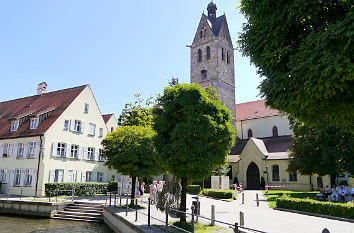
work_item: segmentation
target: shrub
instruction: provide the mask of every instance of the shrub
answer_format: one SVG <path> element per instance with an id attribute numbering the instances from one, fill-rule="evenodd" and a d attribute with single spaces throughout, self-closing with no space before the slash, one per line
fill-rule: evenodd
<path id="1" fill-rule="evenodd" d="M 283 196 L 278 198 L 276 202 L 277 207 L 282 208 L 307 212 L 334 216 L 347 218 L 354 219 L 354 205 L 345 203 L 338 203 L 319 201 L 310 199 L 294 198 L 287 196 Z"/>
<path id="2" fill-rule="evenodd" d="M 196 194 L 200 194 L 201 190 L 201 186 L 199 185 L 188 185 L 187 188 L 187 192 L 193 194 L 198 195 Z"/>
<path id="3" fill-rule="evenodd" d="M 201 193 L 202 193 L 202 195 L 208 196 L 220 199 L 237 199 L 237 195 L 235 191 L 233 190 L 226 190 L 208 189 L 203 189 Z"/>
<path id="4" fill-rule="evenodd" d="M 51 195 L 52 196 L 57 195 L 57 194 L 56 190 L 59 190 L 58 195 L 72 195 L 72 190 L 74 185 L 75 192 L 74 195 L 79 196 L 89 196 L 97 194 L 104 194 L 107 192 L 109 184 L 107 183 L 95 183 L 91 182 L 89 183 L 46 183 L 45 186 L 45 192 L 47 196 Z M 59 191 L 61 190 L 69 190 L 67 191 Z"/>

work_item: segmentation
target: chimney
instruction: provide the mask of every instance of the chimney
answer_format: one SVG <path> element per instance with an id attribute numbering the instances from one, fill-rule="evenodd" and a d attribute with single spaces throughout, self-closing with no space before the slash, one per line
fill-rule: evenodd
<path id="1" fill-rule="evenodd" d="M 42 82 L 38 84 L 37 93 L 37 95 L 41 95 L 47 92 L 47 84 L 46 82 Z"/>

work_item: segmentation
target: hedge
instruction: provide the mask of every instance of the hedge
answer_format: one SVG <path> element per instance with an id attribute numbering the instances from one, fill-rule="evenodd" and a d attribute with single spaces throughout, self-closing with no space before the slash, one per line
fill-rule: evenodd
<path id="1" fill-rule="evenodd" d="M 104 194 L 107 192 L 109 184 L 107 183 L 95 183 L 92 182 L 88 183 L 46 183 L 45 186 L 45 192 L 47 196 L 51 195 L 52 196 L 57 195 L 56 189 L 57 190 L 59 190 L 58 195 L 72 195 L 72 191 L 59 191 L 62 190 L 72 190 L 74 185 L 75 192 L 74 195 L 77 196 L 89 196 L 97 194 Z"/>
<path id="2" fill-rule="evenodd" d="M 237 195 L 235 191 L 233 190 L 226 190 L 208 189 L 203 189 L 201 192 L 202 195 L 208 196 L 220 199 L 237 199 Z"/>
<path id="3" fill-rule="evenodd" d="M 334 216 L 352 219 L 354 219 L 354 205 L 345 203 L 338 203 L 319 201 L 311 199 L 294 198 L 287 196 L 282 196 L 276 200 L 276 207 L 282 208 L 307 212 Z"/>
<path id="4" fill-rule="evenodd" d="M 187 192 L 193 194 L 198 195 L 196 194 L 200 194 L 201 190 L 201 186 L 199 185 L 188 185 L 187 188 Z"/>

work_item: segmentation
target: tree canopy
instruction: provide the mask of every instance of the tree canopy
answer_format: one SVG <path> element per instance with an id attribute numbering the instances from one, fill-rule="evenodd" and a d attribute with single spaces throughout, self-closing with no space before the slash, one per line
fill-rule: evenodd
<path id="1" fill-rule="evenodd" d="M 331 118 L 331 124 L 354 131 L 353 83 L 354 69 L 354 8 L 353 1 L 341 0 L 302 0 L 294 1 L 272 0 L 261 1 L 241 0 L 241 12 L 245 15 L 247 22 L 244 26 L 239 42 L 240 48 L 244 55 L 249 56 L 252 62 L 258 69 L 258 73 L 264 77 L 260 87 L 261 94 L 267 99 L 267 105 L 275 109 L 288 113 L 301 121 L 311 124 L 319 125 Z"/>
<path id="2" fill-rule="evenodd" d="M 154 128 L 157 133 L 155 140 L 156 147 L 162 161 L 164 161 L 169 172 L 174 175 L 181 178 L 182 182 L 182 196 L 181 207 L 184 211 L 186 207 L 186 193 L 187 179 L 200 180 L 211 175 L 214 167 L 225 164 L 227 156 L 234 142 L 235 136 L 235 131 L 231 123 L 232 117 L 230 111 L 217 100 L 213 100 L 209 98 L 207 92 L 200 87 L 199 84 L 177 84 L 170 87 L 166 87 L 156 106 L 153 111 L 154 115 Z M 182 217 L 180 221 L 186 221 Z"/>
<path id="3" fill-rule="evenodd" d="M 296 172 L 307 175 L 317 174 L 322 175 L 330 175 L 333 179 L 339 175 L 343 175 L 347 172 L 354 173 L 354 138 L 352 133 L 347 130 L 343 130 L 335 125 L 325 124 L 318 126 L 309 126 L 295 121 L 292 126 L 294 134 L 293 136 L 294 140 L 292 146 L 292 150 L 289 156 L 291 157 L 288 170 L 295 173 Z"/>

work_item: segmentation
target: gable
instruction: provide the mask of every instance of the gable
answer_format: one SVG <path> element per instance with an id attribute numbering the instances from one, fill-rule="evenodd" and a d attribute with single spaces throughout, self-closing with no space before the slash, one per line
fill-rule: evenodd
<path id="1" fill-rule="evenodd" d="M 197 45 L 201 43 L 205 43 L 205 42 L 210 40 L 214 38 L 215 37 L 213 32 L 211 28 L 212 25 L 211 25 L 210 21 L 207 20 L 207 16 L 204 14 L 202 14 L 197 30 L 195 35 L 193 41 L 192 45 Z M 206 37 L 201 38 L 200 33 L 202 30 L 206 30 Z"/>
<path id="2" fill-rule="evenodd" d="M 218 35 L 230 48 L 234 48 L 233 47 L 232 41 L 229 29 L 227 22 L 226 17 L 225 15 L 218 17 L 221 18 L 222 16 L 221 25 L 218 34 Z"/>

